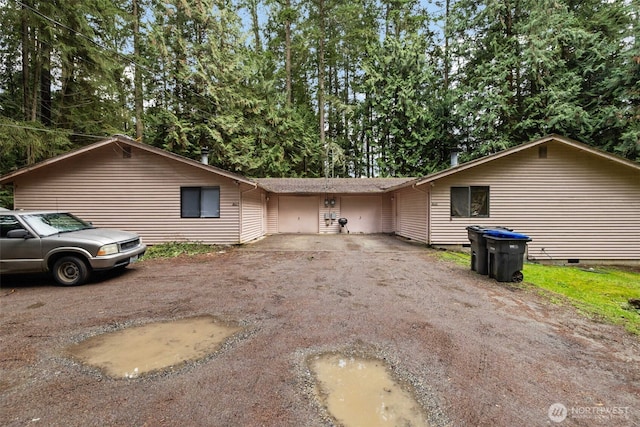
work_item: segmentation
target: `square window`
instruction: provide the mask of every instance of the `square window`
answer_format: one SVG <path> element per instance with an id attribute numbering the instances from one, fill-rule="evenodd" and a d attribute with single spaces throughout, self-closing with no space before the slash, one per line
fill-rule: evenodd
<path id="1" fill-rule="evenodd" d="M 181 218 L 220 218 L 220 191 L 219 187 L 181 187 Z"/>
<path id="2" fill-rule="evenodd" d="M 490 192 L 488 186 L 471 186 L 469 187 L 451 187 L 450 199 L 451 207 L 451 217 L 489 217 L 489 196 Z"/>

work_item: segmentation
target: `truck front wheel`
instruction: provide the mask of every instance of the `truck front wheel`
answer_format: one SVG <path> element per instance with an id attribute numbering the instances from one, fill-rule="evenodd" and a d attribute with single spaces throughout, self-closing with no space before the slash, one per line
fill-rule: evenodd
<path id="1" fill-rule="evenodd" d="M 89 276 L 89 271 L 85 262 L 81 259 L 75 256 L 65 256 L 55 261 L 53 268 L 53 277 L 60 285 L 67 286 L 77 286 L 85 283 Z"/>

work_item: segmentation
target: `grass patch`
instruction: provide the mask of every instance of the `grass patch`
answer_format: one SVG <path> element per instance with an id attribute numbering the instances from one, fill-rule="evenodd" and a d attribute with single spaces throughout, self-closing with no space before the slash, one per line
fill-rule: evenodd
<path id="1" fill-rule="evenodd" d="M 623 325 L 630 332 L 640 335 L 640 312 L 629 305 L 628 299 L 640 299 L 640 274 L 608 267 L 590 268 L 553 266 L 546 266 L 534 264 L 525 264 L 524 271 L 525 281 L 554 294 L 558 294 L 563 296 L 580 311 L 593 318 L 600 319 L 610 323 Z"/>
<path id="2" fill-rule="evenodd" d="M 162 259 L 179 257 L 180 256 L 190 256 L 221 251 L 221 246 L 209 245 L 200 243 L 186 242 L 174 242 L 170 243 L 167 243 L 150 246 L 147 250 L 142 260 Z"/>
<path id="3" fill-rule="evenodd" d="M 469 254 L 460 252 L 452 251 L 443 251 L 438 253 L 438 255 L 441 259 L 455 262 L 456 264 L 471 267 L 471 262 L 470 258 L 471 258 Z"/>
<path id="4" fill-rule="evenodd" d="M 543 265 L 526 263 L 523 268 L 524 282 L 541 290 L 541 294 L 554 303 L 568 303 L 572 305 L 585 315 L 596 320 L 624 326 L 627 331 L 640 335 L 640 311 L 632 307 L 628 304 L 629 299 L 640 299 L 640 274 L 611 267 L 596 267 L 592 268 Z M 449 251 L 439 254 L 442 259 L 452 261 L 460 265 L 470 266 L 470 254 Z"/>

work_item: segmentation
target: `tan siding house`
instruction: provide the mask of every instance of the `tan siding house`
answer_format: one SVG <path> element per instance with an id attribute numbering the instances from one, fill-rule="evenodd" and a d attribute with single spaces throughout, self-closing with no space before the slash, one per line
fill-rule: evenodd
<path id="1" fill-rule="evenodd" d="M 123 137 L 115 137 L 17 171 L 2 178 L 1 183 L 14 183 L 14 208 L 29 210 L 36 209 L 70 211 L 100 227 L 125 229 L 139 233 L 145 242 L 149 244 L 172 241 L 191 241 L 212 244 L 232 244 L 262 235 L 262 211 L 260 201 L 260 190 L 246 191 L 256 188 L 255 184 L 243 177 L 145 145 Z M 182 187 L 219 188 L 219 218 L 181 218 L 181 191 Z M 244 228 L 240 227 L 241 220 L 247 224 Z"/>
<path id="2" fill-rule="evenodd" d="M 381 213 L 382 225 L 382 233 L 394 233 L 396 228 L 396 224 L 395 217 L 396 213 L 395 204 L 395 198 L 393 194 L 389 192 L 382 195 L 381 205 L 382 209 Z"/>
<path id="3" fill-rule="evenodd" d="M 278 234 L 278 205 L 279 199 L 277 194 L 267 193 L 266 198 L 267 202 L 266 209 L 266 220 L 267 224 L 266 231 L 267 234 Z"/>
<path id="4" fill-rule="evenodd" d="M 241 218 L 239 222 L 241 232 L 240 235 L 239 243 L 244 243 L 259 238 L 265 234 L 265 223 L 264 219 L 266 211 L 266 196 L 265 192 L 256 186 L 241 193 L 242 206 L 241 213 Z"/>
<path id="5" fill-rule="evenodd" d="M 578 142 L 557 136 L 550 136 L 426 177 L 418 182 L 417 188 L 426 188 L 430 193 L 430 237 L 424 242 L 438 246 L 468 244 L 466 227 L 470 225 L 503 225 L 530 236 L 533 240 L 528 244 L 528 259 L 539 261 L 570 262 L 593 260 L 640 260 L 640 165 L 594 149 Z M 451 187 L 482 187 L 489 187 L 488 216 L 466 217 L 453 216 L 451 210 Z"/>
<path id="6" fill-rule="evenodd" d="M 138 232 L 148 244 L 175 241 L 190 241 L 214 244 L 238 244 L 276 233 L 335 234 L 348 231 L 340 227 L 338 218 L 348 218 L 347 229 L 353 233 L 391 233 L 433 246 L 468 245 L 466 226 L 472 225 L 502 225 L 531 236 L 527 254 L 530 260 L 559 262 L 640 260 L 640 165 L 563 137 L 552 135 L 421 178 L 272 178 L 250 179 L 118 136 L 48 160 L 1 177 L 0 185 L 13 184 L 15 208 L 71 211 L 101 227 L 120 228 Z"/>
<path id="7" fill-rule="evenodd" d="M 425 243 L 429 242 L 428 235 L 428 214 L 429 210 L 427 204 L 428 196 L 421 186 L 419 190 L 412 186 L 401 189 L 393 194 L 396 201 L 396 226 L 395 233 L 403 237 Z"/>
<path id="8" fill-rule="evenodd" d="M 333 200 L 334 204 L 329 203 L 329 205 L 325 207 L 325 196 L 320 197 L 318 201 L 319 207 L 318 225 L 320 234 L 337 234 L 341 232 L 341 228 L 337 220 L 342 214 L 342 197 L 338 197 L 334 194 L 330 194 L 326 197 L 329 201 Z M 335 219 L 332 219 L 332 214 Z M 324 219 L 328 217 L 328 220 Z"/>

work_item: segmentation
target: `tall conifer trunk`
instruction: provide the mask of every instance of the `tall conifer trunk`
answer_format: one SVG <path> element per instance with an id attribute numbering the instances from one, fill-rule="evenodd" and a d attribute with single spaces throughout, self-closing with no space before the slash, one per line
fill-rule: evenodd
<path id="1" fill-rule="evenodd" d="M 319 27 L 320 25 L 318 48 L 318 91 L 317 95 L 319 116 L 319 122 L 320 140 L 321 146 L 325 148 L 325 177 L 329 177 L 329 148 L 326 142 L 325 129 L 324 93 L 324 77 L 325 79 L 324 67 L 325 43 L 324 45 L 325 31 L 324 0 L 319 0 L 318 4 L 319 12 Z"/>
<path id="2" fill-rule="evenodd" d="M 40 54 L 41 58 L 40 75 L 40 120 L 44 126 L 48 127 L 52 125 L 52 108 L 51 83 L 51 48 L 45 43 L 40 43 Z"/>
<path id="3" fill-rule="evenodd" d="M 292 42 L 291 37 L 291 19 L 290 15 L 291 5 L 291 0 L 286 0 L 286 11 L 287 9 L 285 24 L 285 68 L 286 100 L 287 106 L 290 106 L 292 102 L 292 76 L 291 53 L 291 46 Z"/>
<path id="4" fill-rule="evenodd" d="M 140 140 L 143 136 L 144 129 L 143 122 L 143 106 L 142 73 L 140 67 L 140 24 L 140 17 L 138 0 L 132 0 L 133 4 L 133 27 L 134 49 L 134 98 L 135 118 L 136 138 Z"/>
<path id="5" fill-rule="evenodd" d="M 31 92 L 29 84 L 29 77 L 30 73 L 29 60 L 30 52 L 29 27 L 27 17 L 28 10 L 27 9 L 28 0 L 25 0 L 21 7 L 22 11 L 21 16 L 21 29 L 22 27 L 21 42 L 22 80 L 22 105 L 21 107 L 24 120 L 29 120 L 31 115 L 30 100 L 30 94 Z"/>

